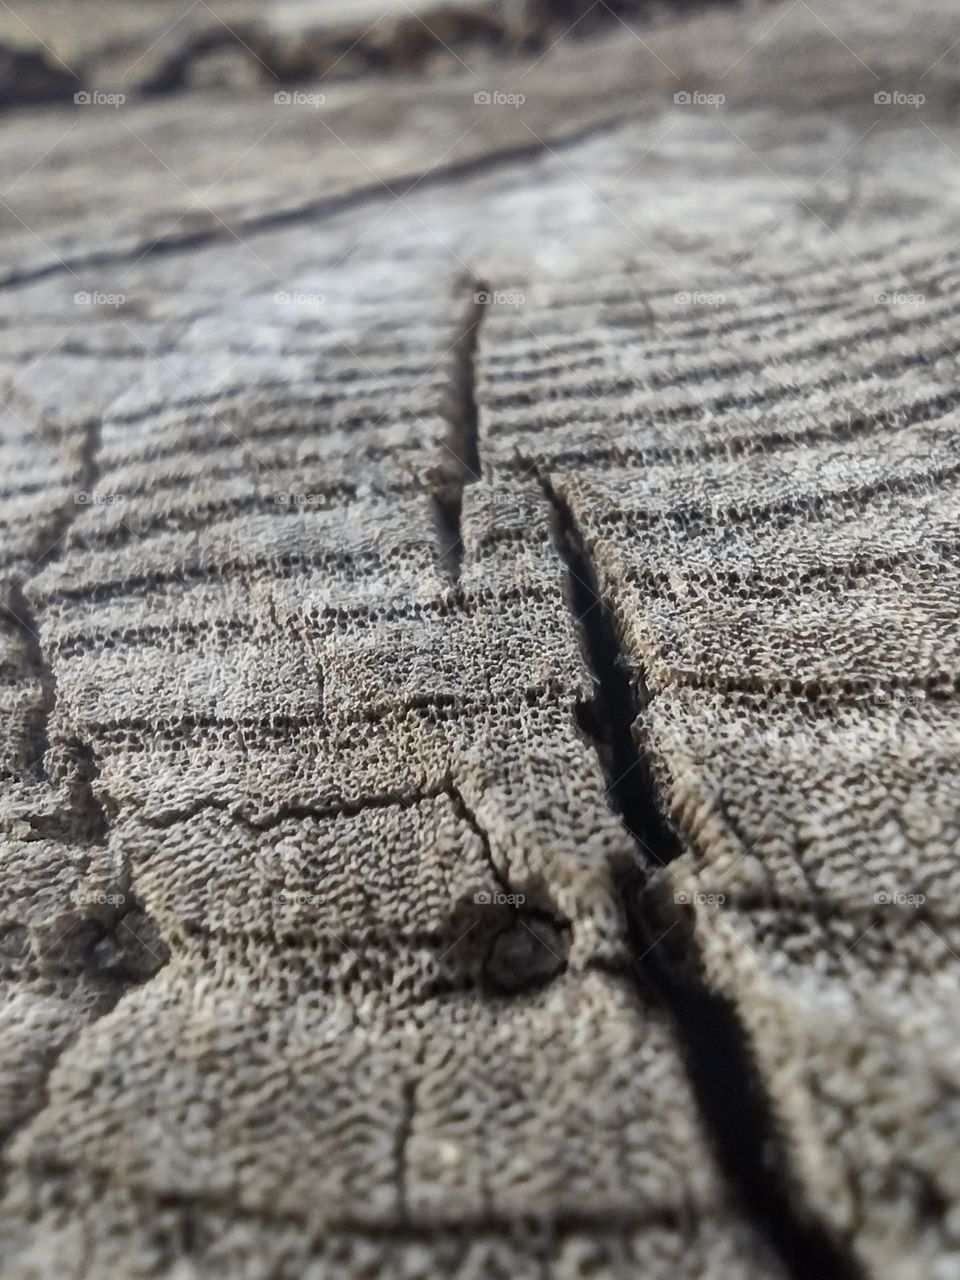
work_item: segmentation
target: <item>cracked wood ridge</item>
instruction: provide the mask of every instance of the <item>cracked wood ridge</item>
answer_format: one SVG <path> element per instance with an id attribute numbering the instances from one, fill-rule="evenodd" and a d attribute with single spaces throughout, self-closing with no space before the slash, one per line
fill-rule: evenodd
<path id="1" fill-rule="evenodd" d="M 960 415 L 955 299 L 960 26 L 947 0 L 682 5 L 479 0 L 151 3 L 34 0 L 29 16 L 0 11 L 0 136 L 4 256 L 0 286 L 0 699 L 0 964 L 0 1248 L 7 1277 L 449 1280 L 957 1280 L 960 807 Z"/>

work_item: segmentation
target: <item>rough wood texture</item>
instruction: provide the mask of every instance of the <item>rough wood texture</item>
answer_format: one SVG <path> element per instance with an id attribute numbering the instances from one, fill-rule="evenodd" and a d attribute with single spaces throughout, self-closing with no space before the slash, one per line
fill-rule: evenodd
<path id="1" fill-rule="evenodd" d="M 330 1278 L 953 1280 L 960 1275 L 958 1125 L 960 408 L 955 307 L 959 28 L 952 4 L 828 0 L 683 12 L 530 4 L 57 5 L 39 2 L 0 24 L 3 271 L 0 287 L 3 493 L 0 775 L 2 1250 L 8 1277 Z"/>

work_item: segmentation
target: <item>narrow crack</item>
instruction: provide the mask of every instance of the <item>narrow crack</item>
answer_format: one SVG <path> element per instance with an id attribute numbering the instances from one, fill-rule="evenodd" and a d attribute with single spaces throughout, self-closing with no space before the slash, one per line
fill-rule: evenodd
<path id="1" fill-rule="evenodd" d="M 607 795 L 639 848 L 644 864 L 666 865 L 682 851 L 676 836 L 659 811 L 650 765 L 637 748 L 633 727 L 652 699 L 643 672 L 634 670 L 621 649 L 612 612 L 600 594 L 595 571 L 570 508 L 554 488 L 547 475 L 538 471 L 538 478 L 553 511 L 555 544 L 568 569 L 569 599 L 595 689 L 594 699 L 577 707 L 578 725 L 595 745 L 607 783 Z"/>
<path id="2" fill-rule="evenodd" d="M 445 790 L 457 816 L 478 838 L 494 880 L 505 895 L 513 895 L 517 892 L 497 865 L 492 852 L 489 836 L 474 812 L 468 805 L 458 785 L 450 777 L 445 784 Z"/>
<path id="3" fill-rule="evenodd" d="M 219 222 L 196 229 L 163 233 L 154 239 L 140 240 L 127 249 L 100 249 L 13 269 L 0 278 L 0 290 L 20 288 L 52 276 L 120 265 L 157 256 L 196 251 L 228 240 L 236 234 L 245 237 L 301 223 L 336 217 L 383 201 L 383 184 L 380 180 L 337 194 L 315 198 L 265 213 L 235 219 L 228 230 Z M 526 160 L 545 151 L 566 150 L 598 136 L 602 136 L 644 116 L 633 108 L 591 122 L 581 128 L 507 145 L 500 149 L 402 174 L 390 182 L 391 195 L 401 199 L 416 189 L 430 189 L 495 170 L 501 166 Z"/>
<path id="4" fill-rule="evenodd" d="M 620 878 L 619 889 L 630 950 L 629 979 L 641 1000 L 653 995 L 674 1020 L 692 1089 L 722 1172 L 736 1199 L 779 1256 L 787 1274 L 797 1280 L 857 1280 L 861 1273 L 849 1253 L 805 1203 L 776 1115 L 735 1005 L 708 986 L 694 933 L 656 883 L 656 872 L 683 852 L 681 842 L 659 807 L 651 768 L 637 744 L 636 729 L 652 697 L 641 672 L 633 669 L 621 643 L 613 611 L 602 595 L 587 543 L 569 506 L 542 468 L 534 468 L 553 514 L 555 545 L 568 571 L 569 601 L 595 687 L 593 702 L 577 711 L 581 729 L 592 741 L 606 781 L 606 792 L 637 848 L 636 864 Z"/>
<path id="5" fill-rule="evenodd" d="M 484 283 L 470 280 L 469 285 L 471 294 L 460 334 L 451 350 L 452 373 L 445 410 L 449 427 L 443 445 L 443 456 L 431 475 L 432 491 L 441 560 L 452 582 L 459 582 L 463 556 L 462 526 L 461 522 L 464 487 L 481 479 L 481 465 L 478 435 L 478 412 L 475 393 L 475 360 L 480 327 L 488 294 Z"/>
<path id="6" fill-rule="evenodd" d="M 254 831 L 267 831 L 290 819 L 341 817 L 352 817 L 371 810 L 386 808 L 412 808 L 444 794 L 443 787 L 426 787 L 408 792 L 390 792 L 370 794 L 328 805 L 285 805 L 265 819 L 258 821 L 239 816 L 239 820 Z"/>

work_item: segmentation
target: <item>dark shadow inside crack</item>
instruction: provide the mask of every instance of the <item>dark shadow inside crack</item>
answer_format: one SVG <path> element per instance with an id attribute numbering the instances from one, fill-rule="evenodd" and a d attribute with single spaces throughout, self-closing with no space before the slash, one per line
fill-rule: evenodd
<path id="1" fill-rule="evenodd" d="M 834 1235 L 806 1201 L 776 1111 L 757 1064 L 750 1036 L 735 1005 L 708 980 L 690 915 L 668 898 L 662 870 L 684 851 L 679 833 L 661 809 L 652 767 L 640 745 L 644 716 L 652 697 L 643 671 L 631 662 L 620 636 L 612 603 L 602 593 L 588 543 L 569 505 L 547 474 L 538 469 L 539 480 L 553 513 L 555 546 L 568 571 L 568 601 L 595 689 L 594 699 L 575 708 L 578 726 L 595 749 L 610 806 L 618 813 L 635 846 L 635 864 L 619 876 L 618 891 L 629 949 L 626 977 L 643 1004 L 657 1003 L 673 1021 L 692 1091 L 716 1158 L 733 1195 L 775 1251 L 792 1280 L 858 1280 L 861 1272 L 846 1242 Z"/>

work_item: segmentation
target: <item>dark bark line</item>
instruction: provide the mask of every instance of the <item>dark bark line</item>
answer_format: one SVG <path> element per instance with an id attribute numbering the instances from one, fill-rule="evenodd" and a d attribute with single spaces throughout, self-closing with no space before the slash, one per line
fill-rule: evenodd
<path id="1" fill-rule="evenodd" d="M 441 561 L 451 581 L 456 585 L 459 581 L 463 557 L 462 507 L 464 487 L 482 479 L 478 434 L 478 414 L 475 390 L 475 360 L 480 327 L 489 294 L 483 282 L 470 280 L 468 284 L 471 293 L 459 336 L 451 349 L 452 371 L 444 408 L 448 427 L 442 456 L 432 474 L 432 495 Z"/>
<path id="2" fill-rule="evenodd" d="M 749 1037 L 733 1004 L 708 986 L 693 930 L 672 901 L 668 902 L 658 872 L 684 851 L 680 838 L 660 809 L 652 769 L 639 748 L 636 733 L 652 695 L 622 647 L 613 610 L 601 591 L 588 546 L 570 507 L 541 467 L 535 470 L 553 512 L 555 544 L 568 572 L 569 602 L 596 691 L 592 702 L 578 711 L 579 725 L 594 747 L 606 782 L 606 793 L 637 848 L 636 864 L 620 878 L 619 890 L 630 953 L 629 979 L 640 999 L 658 1001 L 675 1024 L 695 1099 L 729 1188 L 794 1280 L 859 1280 L 860 1270 L 845 1246 L 832 1235 L 805 1203 L 773 1106 L 752 1053 Z"/>
<path id="3" fill-rule="evenodd" d="M 192 251 L 271 230 L 330 218 L 385 200 L 384 189 L 395 199 L 403 199 L 416 188 L 427 188 L 485 173 L 512 162 L 526 160 L 546 150 L 562 150 L 616 129 L 640 117 L 634 109 L 612 115 L 570 132 L 518 143 L 478 156 L 436 165 L 401 176 L 387 184 L 379 180 L 340 194 L 315 198 L 272 212 L 233 219 L 229 230 L 221 223 L 191 231 L 165 234 L 121 250 L 102 249 L 12 270 L 0 277 L 0 290 L 25 286 L 64 273 L 76 276 L 82 271 L 141 261 L 153 256 Z"/>

